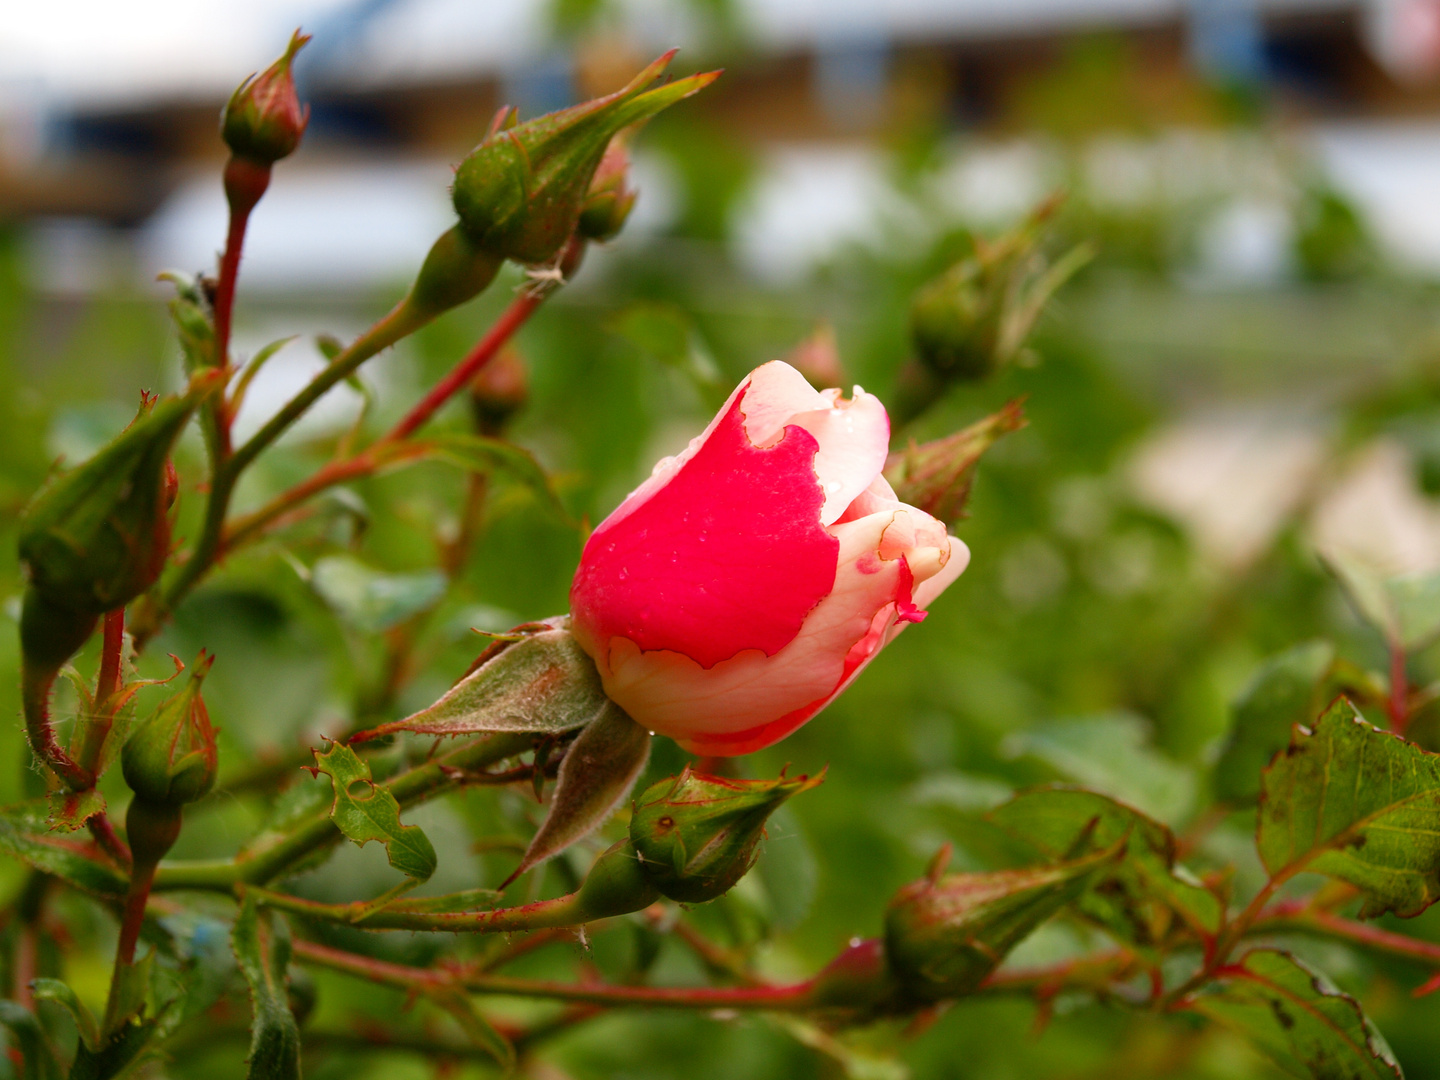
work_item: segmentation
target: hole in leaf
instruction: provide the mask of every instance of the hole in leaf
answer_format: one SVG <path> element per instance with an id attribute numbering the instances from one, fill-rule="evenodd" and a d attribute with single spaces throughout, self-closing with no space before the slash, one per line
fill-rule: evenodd
<path id="1" fill-rule="evenodd" d="M 374 785 L 372 781 L 364 779 L 356 779 L 348 784 L 347 791 L 348 796 L 357 801 L 365 801 L 374 794 Z"/>

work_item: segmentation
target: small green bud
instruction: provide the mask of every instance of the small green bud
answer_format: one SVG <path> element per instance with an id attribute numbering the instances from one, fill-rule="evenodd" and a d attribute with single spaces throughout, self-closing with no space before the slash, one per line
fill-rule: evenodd
<path id="1" fill-rule="evenodd" d="M 202 651 L 184 688 L 161 705 L 153 715 L 133 730 L 122 750 L 121 761 L 124 776 L 137 798 L 155 806 L 179 807 L 203 797 L 213 787 L 218 765 L 215 736 L 201 692 L 201 685 L 214 660 Z"/>
<path id="2" fill-rule="evenodd" d="M 885 928 L 885 951 L 892 970 L 905 992 L 917 1000 L 934 1001 L 974 992 L 1009 952 L 1039 925 L 1086 890 L 1096 870 L 1114 860 L 1116 851 L 1102 851 L 1073 862 L 1005 871 L 927 877 L 902 888 L 888 906 Z"/>
<path id="3" fill-rule="evenodd" d="M 621 231 L 636 201 L 637 193 L 628 186 L 629 155 L 625 145 L 626 134 L 622 133 L 611 140 L 594 175 L 582 206 L 576 229 L 578 235 L 587 240 L 601 242 L 611 239 Z"/>
<path id="4" fill-rule="evenodd" d="M 718 77 L 719 71 L 695 75 L 647 90 L 669 64 L 673 51 L 656 60 L 621 91 L 516 125 L 513 110 L 502 110 L 488 135 L 457 168 L 452 195 L 464 230 L 482 250 L 529 265 L 548 263 L 559 253 L 575 231 L 595 175 L 615 134 L 642 122 L 672 104 L 695 93 Z"/>
<path id="5" fill-rule="evenodd" d="M 890 455 L 883 475 L 901 501 L 924 511 L 947 525 L 952 525 L 966 516 L 965 510 L 977 466 L 981 458 L 1000 437 L 1026 425 L 1020 400 L 1009 403 L 997 412 L 949 436 L 918 445 L 912 441 L 909 446 Z"/>
<path id="6" fill-rule="evenodd" d="M 186 396 L 145 403 L 133 424 L 87 462 L 62 475 L 37 494 L 26 512 L 20 528 L 19 553 L 29 576 L 31 594 L 50 609 L 95 616 L 121 607 L 149 588 L 159 576 L 170 550 L 170 528 L 167 512 L 174 495 L 168 461 L 172 446 L 202 397 L 218 384 L 213 372 L 198 378 Z"/>
<path id="7" fill-rule="evenodd" d="M 736 884 L 753 865 L 767 818 L 790 796 L 819 784 L 824 776 L 772 780 L 737 780 L 693 773 L 688 767 L 678 776 L 662 780 L 645 791 L 637 801 L 630 823 L 630 837 L 650 879 L 665 897 L 685 903 L 701 903 L 717 898 Z"/>
<path id="8" fill-rule="evenodd" d="M 294 57 L 311 38 L 297 30 L 282 56 L 263 72 L 249 77 L 235 90 L 222 113 L 221 124 L 222 138 L 236 157 L 267 166 L 292 154 L 298 146 L 308 123 L 309 108 L 301 105 L 296 92 L 292 71 Z"/>
<path id="9" fill-rule="evenodd" d="M 630 841 L 625 839 L 606 850 L 592 867 L 577 894 L 580 921 L 591 921 L 640 910 L 660 899 L 660 892 L 649 879 Z"/>
<path id="10" fill-rule="evenodd" d="M 1050 296 L 1092 256 L 1084 245 L 1073 249 L 1051 266 L 1041 252 L 1048 222 L 1060 203 L 1054 198 L 1041 205 L 1025 222 L 993 241 L 973 236 L 969 253 L 917 292 L 910 310 L 911 341 L 922 364 L 944 380 L 977 381 L 1025 355 L 1025 343 Z"/>

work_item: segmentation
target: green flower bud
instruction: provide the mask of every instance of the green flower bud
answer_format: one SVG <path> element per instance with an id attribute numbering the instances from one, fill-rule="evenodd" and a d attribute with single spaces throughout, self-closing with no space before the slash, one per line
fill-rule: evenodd
<path id="1" fill-rule="evenodd" d="M 1073 862 L 1013 870 L 928 877 L 901 888 L 888 907 L 885 930 L 885 951 L 893 973 L 908 995 L 922 1001 L 936 1001 L 973 992 L 991 974 L 1008 952 L 1037 927 L 1084 891 L 1098 868 L 1114 861 L 1116 851 L 1102 851 Z"/>
<path id="2" fill-rule="evenodd" d="M 1027 338 L 1050 296 L 1092 256 L 1085 246 L 1075 248 L 1051 266 L 1039 250 L 1046 236 L 1046 224 L 1057 208 L 1059 200 L 1050 200 L 1012 231 L 992 241 L 974 236 L 970 253 L 916 293 L 910 312 L 911 341 L 922 364 L 944 380 L 983 380 L 1004 365 L 1023 357 Z"/>
<path id="3" fill-rule="evenodd" d="M 890 455 L 883 475 L 901 501 L 924 511 L 947 525 L 952 525 L 966 516 L 965 509 L 979 460 L 1000 437 L 1027 425 L 1018 399 L 1009 403 L 997 412 L 949 436 L 917 445 L 912 441 L 909 446 Z"/>
<path id="4" fill-rule="evenodd" d="M 267 166 L 293 153 L 298 146 L 308 123 L 309 108 L 301 105 L 297 97 L 292 71 L 294 57 L 311 38 L 296 30 L 284 54 L 262 73 L 247 78 L 234 92 L 222 113 L 221 124 L 222 138 L 236 157 Z"/>
<path id="5" fill-rule="evenodd" d="M 625 132 L 611 140 L 595 173 L 581 209 L 576 231 L 584 239 L 601 242 L 611 239 L 619 233 L 633 208 L 637 195 L 628 185 L 629 154 L 624 144 Z"/>
<path id="6" fill-rule="evenodd" d="M 219 383 L 212 373 L 197 380 L 186 396 L 147 403 L 131 425 L 90 460 L 54 480 L 35 497 L 21 522 L 19 552 L 30 579 L 29 595 L 52 610 L 64 610 L 80 616 L 99 615 L 127 604 L 155 583 L 169 554 L 170 530 L 167 511 L 174 494 L 167 465 L 172 446 L 200 400 Z"/>
<path id="7" fill-rule="evenodd" d="M 134 729 L 122 750 L 121 761 L 124 777 L 138 799 L 157 807 L 179 807 L 203 797 L 213 787 L 218 765 L 215 736 L 201 692 L 201 685 L 214 660 L 202 651 L 184 688 L 161 705 L 153 715 Z"/>
<path id="8" fill-rule="evenodd" d="M 736 884 L 753 865 L 768 816 L 793 794 L 818 785 L 824 776 L 772 780 L 740 780 L 695 774 L 688 767 L 678 776 L 662 780 L 645 791 L 636 802 L 630 825 L 630 837 L 650 879 L 665 897 L 685 903 L 701 903 L 717 898 Z"/>
<path id="9" fill-rule="evenodd" d="M 642 122 L 712 82 L 720 72 L 699 74 L 647 90 L 666 68 L 674 51 L 658 59 L 618 92 L 516 125 L 512 110 L 502 110 L 486 139 L 457 167 L 452 199 L 464 230 L 484 251 L 523 263 L 544 264 L 555 258 L 575 230 L 594 178 L 613 137 L 622 130 Z"/>

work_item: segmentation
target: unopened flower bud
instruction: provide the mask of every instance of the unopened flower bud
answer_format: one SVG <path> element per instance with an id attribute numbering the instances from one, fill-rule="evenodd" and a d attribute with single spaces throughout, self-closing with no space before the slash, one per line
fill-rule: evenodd
<path id="1" fill-rule="evenodd" d="M 594 175 L 582 206 L 577 226 L 577 233 L 585 239 L 602 242 L 611 239 L 621 231 L 636 201 L 637 192 L 628 186 L 629 155 L 625 145 L 625 133 L 612 138 Z"/>
<path id="2" fill-rule="evenodd" d="M 1084 891 L 1096 870 L 1115 859 L 1114 851 L 1103 851 L 1074 862 L 1005 871 L 928 877 L 901 888 L 888 907 L 885 929 L 886 956 L 897 979 L 908 995 L 922 1001 L 936 1001 L 973 992 L 991 974 L 1008 952 L 1039 925 Z"/>
<path id="3" fill-rule="evenodd" d="M 1027 424 L 1019 400 L 1009 403 L 999 411 L 949 436 L 918 445 L 913 442 L 907 447 L 890 455 L 883 475 L 902 502 L 915 506 L 948 525 L 952 525 L 965 516 L 965 508 L 979 460 L 1001 436 L 1017 430 Z"/>
<path id="4" fill-rule="evenodd" d="M 475 376 L 470 385 L 469 398 L 476 427 L 482 434 L 493 437 L 501 434 L 510 420 L 528 401 L 528 377 L 525 362 L 519 351 L 512 346 L 507 346 L 499 351 Z"/>
<path id="5" fill-rule="evenodd" d="M 36 602 L 82 615 L 99 615 L 125 605 L 156 582 L 170 550 L 170 528 L 167 512 L 174 490 L 168 463 L 172 446 L 200 400 L 217 384 L 213 377 L 201 377 L 189 394 L 148 404 L 132 424 L 91 459 L 59 477 L 37 495 L 26 512 L 20 528 L 19 548 Z"/>
<path id="6" fill-rule="evenodd" d="M 309 109 L 299 103 L 292 72 L 294 57 L 311 38 L 297 30 L 283 55 L 260 74 L 249 77 L 234 91 L 222 114 L 221 125 L 222 138 L 235 156 L 260 165 L 268 166 L 293 153 L 298 146 L 308 123 Z"/>
<path id="7" fill-rule="evenodd" d="M 647 90 L 667 66 L 674 52 L 663 55 L 618 92 L 516 125 L 512 111 L 502 111 L 486 138 L 457 168 L 452 199 L 465 231 L 479 247 L 500 257 L 530 264 L 549 263 L 561 250 L 575 230 L 596 173 L 614 136 L 706 86 L 720 73 L 699 74 Z"/>
<path id="8" fill-rule="evenodd" d="M 218 766 L 215 734 L 201 692 L 202 683 L 213 662 L 213 658 L 203 652 L 193 667 L 189 680 L 180 692 L 163 703 L 152 716 L 134 729 L 123 747 L 121 761 L 124 776 L 137 798 L 155 806 L 179 807 L 203 797 L 213 786 Z"/>
<path id="9" fill-rule="evenodd" d="M 1051 266 L 1040 252 L 1048 221 L 1060 203 L 1052 198 L 1012 231 L 992 241 L 975 236 L 971 252 L 919 291 L 911 304 L 910 321 L 912 343 L 922 364 L 944 380 L 981 380 L 1022 355 L 1027 338 L 1050 296 L 1092 256 L 1087 246 L 1074 248 Z"/>
<path id="10" fill-rule="evenodd" d="M 630 825 L 630 839 L 642 860 L 646 874 L 663 895 L 678 902 L 701 903 L 717 898 L 734 886 L 752 867 L 767 819 L 790 796 L 819 784 L 824 777 L 768 780 L 738 780 L 694 773 L 687 767 L 680 775 L 662 780 L 645 791 L 636 802 Z"/>

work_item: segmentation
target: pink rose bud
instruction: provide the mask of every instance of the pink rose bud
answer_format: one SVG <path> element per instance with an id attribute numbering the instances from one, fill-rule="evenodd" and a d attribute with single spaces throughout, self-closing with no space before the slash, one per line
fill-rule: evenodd
<path id="1" fill-rule="evenodd" d="M 969 550 L 932 516 L 900 502 L 884 478 L 890 423 L 880 399 L 857 388 L 850 400 L 834 389 L 816 392 L 796 369 L 778 360 L 758 368 L 738 387 L 711 425 L 678 456 L 667 459 L 594 531 L 584 550 L 571 592 L 573 632 L 599 668 L 607 694 L 640 724 L 671 737 L 696 754 L 723 756 L 747 753 L 772 744 L 802 726 L 840 693 L 904 625 L 925 618 L 923 608 L 957 578 L 969 561 Z"/>

